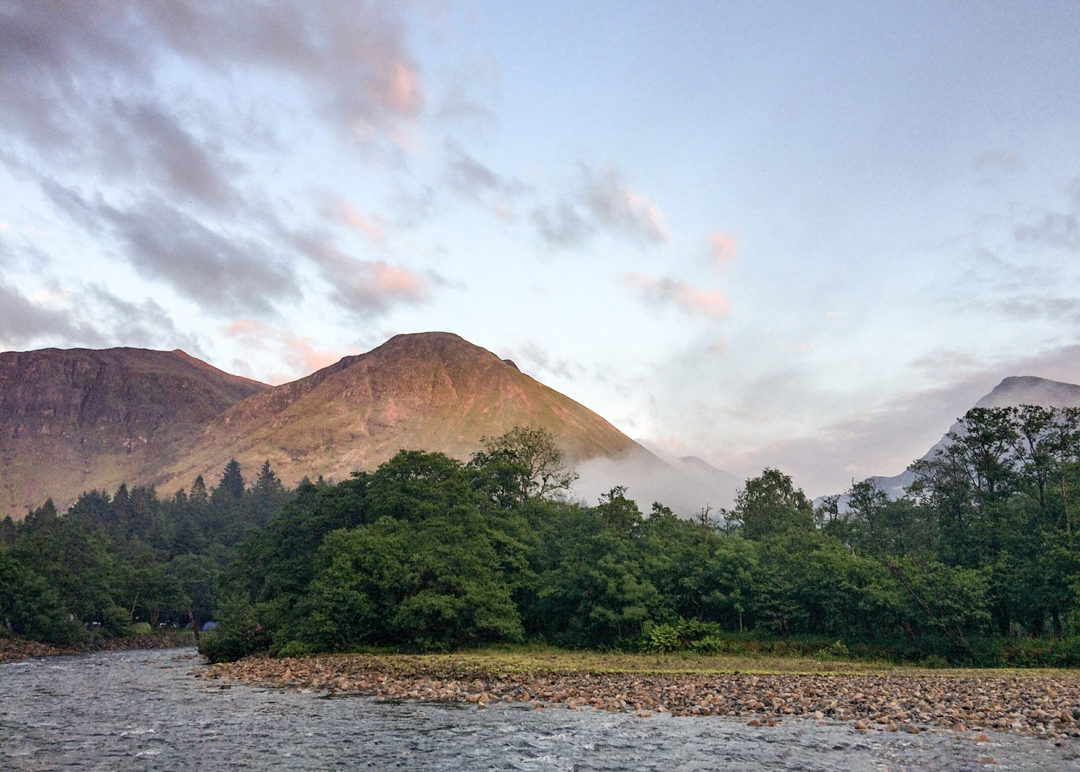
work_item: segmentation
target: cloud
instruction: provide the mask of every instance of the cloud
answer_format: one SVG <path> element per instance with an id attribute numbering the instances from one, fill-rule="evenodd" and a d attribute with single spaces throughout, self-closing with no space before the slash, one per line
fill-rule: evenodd
<path id="1" fill-rule="evenodd" d="M 1014 229 L 1014 237 L 1021 243 L 1037 246 L 1045 246 L 1080 253 L 1080 178 L 1076 178 L 1070 186 L 1071 196 L 1069 211 L 1061 212 L 1050 212 L 1045 214 L 1035 222 L 1020 224 Z"/>
<path id="2" fill-rule="evenodd" d="M 655 243 L 670 241 L 665 215 L 656 204 L 624 182 L 614 168 L 608 168 L 600 171 L 586 170 L 585 202 L 588 209 L 601 225 L 634 239 Z"/>
<path id="3" fill-rule="evenodd" d="M 656 278 L 640 273 L 628 273 L 621 278 L 622 283 L 637 290 L 641 298 L 647 302 L 659 306 L 672 305 L 685 314 L 691 316 L 702 316 L 716 320 L 723 320 L 730 312 L 730 304 L 720 291 L 715 289 L 701 289 L 686 282 L 668 277 Z"/>
<path id="4" fill-rule="evenodd" d="M 471 200 L 483 203 L 503 219 L 511 219 L 512 202 L 528 190 L 527 186 L 513 179 L 499 175 L 454 144 L 447 146 L 447 160 L 445 178 L 448 187 Z"/>
<path id="5" fill-rule="evenodd" d="M 999 148 L 986 150 L 979 154 L 973 163 L 972 168 L 976 175 L 986 179 L 996 179 L 1012 173 L 1023 167 L 1023 161 L 1017 154 L 1011 151 Z"/>
<path id="6" fill-rule="evenodd" d="M 169 79 L 162 73 L 179 62 L 202 69 L 204 78 L 217 78 L 226 89 L 239 81 L 228 78 L 253 70 L 272 73 L 284 87 L 294 87 L 344 136 L 367 142 L 387 140 L 401 144 L 425 106 L 419 66 L 408 45 L 396 5 L 373 2 L 342 3 L 331 0 L 309 0 L 303 4 L 251 3 L 240 0 L 223 0 L 212 3 L 164 3 L 62 2 L 46 0 L 7 6 L 0 29 L 0 50 L 5 51 L 5 65 L 0 72 L 0 113 L 28 144 L 43 149 L 79 148 L 77 155 L 96 155 L 104 146 L 115 147 L 117 138 L 170 143 L 175 136 L 153 137 L 109 128 L 113 114 L 132 121 L 129 130 L 147 117 L 132 112 L 142 98 L 162 90 Z M 173 123 L 185 105 L 172 105 Z"/>
<path id="7" fill-rule="evenodd" d="M 0 281 L 0 348 L 17 348 L 46 341 L 70 345 L 102 346 L 106 341 L 92 326 L 79 322 L 71 309 L 63 306 L 51 307 L 47 304 L 31 300 L 16 288 Z"/>
<path id="8" fill-rule="evenodd" d="M 219 210 L 223 208 L 231 211 L 242 197 L 224 175 L 225 171 L 237 177 L 242 168 L 237 162 L 226 157 L 219 147 L 201 144 L 179 121 L 176 116 L 168 114 L 160 106 L 147 102 L 128 103 L 113 101 L 113 125 L 122 128 L 107 151 L 111 157 L 109 165 L 112 171 L 124 171 L 145 181 L 149 176 L 160 187 L 188 200 L 194 200 Z"/>
<path id="9" fill-rule="evenodd" d="M 387 249 L 387 234 L 385 224 L 379 215 L 362 215 L 352 203 L 342 198 L 330 207 L 329 215 L 346 226 L 361 232 L 376 246 L 382 249 Z"/>
<path id="10" fill-rule="evenodd" d="M 378 260 L 363 260 L 355 258 L 310 235 L 293 235 L 293 242 L 319 265 L 331 287 L 331 299 L 345 310 L 362 317 L 369 317 L 387 312 L 395 305 L 422 303 L 429 298 L 433 280 L 413 271 Z"/>
<path id="11" fill-rule="evenodd" d="M 149 199 L 125 209 L 115 208 L 100 198 L 91 202 L 72 189 L 47 181 L 42 190 L 60 207 L 91 230 L 107 229 L 121 242 L 127 259 L 139 273 L 149 278 L 164 280 L 179 292 L 205 307 L 224 307 L 267 313 L 273 311 L 276 301 L 299 298 L 295 274 L 268 246 L 248 237 L 224 234 L 160 199 Z"/>
<path id="12" fill-rule="evenodd" d="M 196 337 L 177 328 L 167 311 L 151 298 L 138 302 L 118 297 L 101 285 L 91 285 L 76 300 L 80 305 L 88 301 L 94 304 L 100 316 L 99 325 L 111 330 L 110 339 L 123 345 L 150 348 L 182 349 L 192 355 L 203 357 L 202 349 Z"/>
<path id="13" fill-rule="evenodd" d="M 216 71 L 247 67 L 266 68 L 299 81 L 317 109 L 332 119 L 346 136 L 369 137 L 371 128 L 392 133 L 396 124 L 415 121 L 425 104 L 419 68 L 406 43 L 403 28 L 394 6 L 375 2 L 341 3 L 334 0 L 310 0 L 301 4 L 256 4 L 236 0 L 195 6 L 175 4 L 140 4 L 143 24 L 155 35 L 168 43 L 175 52 Z"/>
<path id="14" fill-rule="evenodd" d="M 254 319 L 241 319 L 233 322 L 224 329 L 224 334 L 239 341 L 245 349 L 267 352 L 284 361 L 291 371 L 267 376 L 267 382 L 274 384 L 284 383 L 309 374 L 337 362 L 346 355 L 360 353 L 355 349 L 345 352 L 319 348 L 310 337 L 296 335 L 290 331 L 278 328 Z"/>
<path id="15" fill-rule="evenodd" d="M 602 232 L 642 245 L 654 245 L 668 242 L 671 238 L 666 222 L 666 216 L 659 206 L 625 182 L 615 168 L 594 169 L 582 164 L 575 190 L 552 205 L 540 205 L 533 210 L 532 219 L 540 236 L 552 246 L 563 247 L 579 246 L 598 233 Z"/>
<path id="16" fill-rule="evenodd" d="M 1020 225 L 1015 228 L 1015 238 L 1022 243 L 1032 245 L 1042 245 L 1070 251 L 1080 251 L 1080 222 L 1075 214 L 1049 213 L 1036 222 Z"/>
<path id="17" fill-rule="evenodd" d="M 572 203 L 564 200 L 553 207 L 539 207 L 532 212 L 532 221 L 542 239 L 551 246 L 563 248 L 578 246 L 587 241 L 596 231 L 595 225 L 576 209 Z"/>
<path id="18" fill-rule="evenodd" d="M 709 256 L 714 263 L 719 264 L 725 264 L 734 261 L 737 257 L 734 237 L 729 234 L 721 232 L 716 232 L 706 236 L 706 243 Z"/>
<path id="19" fill-rule="evenodd" d="M 533 341 L 528 341 L 508 351 L 508 357 L 524 370 L 534 372 L 540 375 L 545 374 L 554 375 L 570 381 L 580 379 L 585 373 L 585 369 L 579 364 L 566 359 L 554 357 L 546 350 Z"/>
<path id="20" fill-rule="evenodd" d="M 119 345 L 164 349 L 181 348 L 199 356 L 201 348 L 195 337 L 178 329 L 166 311 L 153 299 L 148 298 L 139 302 L 119 297 L 100 284 L 46 287 L 36 291 L 29 297 L 16 288 L 0 283 L 0 349 L 18 347 L 39 347 L 44 345 L 101 347 Z"/>

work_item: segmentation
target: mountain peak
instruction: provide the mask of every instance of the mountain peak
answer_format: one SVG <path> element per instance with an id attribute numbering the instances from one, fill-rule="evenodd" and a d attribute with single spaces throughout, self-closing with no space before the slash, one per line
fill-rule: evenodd
<path id="1" fill-rule="evenodd" d="M 1004 407 L 1025 404 L 1041 405 L 1045 407 L 1063 408 L 1080 405 L 1080 386 L 1035 376 L 1011 376 L 1003 379 L 995 388 L 976 403 L 975 407 Z"/>
<path id="2" fill-rule="evenodd" d="M 439 451 L 464 460 L 480 449 L 483 436 L 496 437 L 516 425 L 547 429 L 570 461 L 580 461 L 598 456 L 615 457 L 648 453 L 600 416 L 518 370 L 515 365 L 451 332 L 427 332 L 397 335 L 368 352 L 351 356 L 296 381 L 266 390 L 240 402 L 212 421 L 156 482 L 165 491 L 189 484 L 197 474 L 215 474 L 233 457 L 247 470 L 268 459 L 286 485 L 308 475 L 343 479 L 353 471 L 374 468 L 401 449 Z"/>

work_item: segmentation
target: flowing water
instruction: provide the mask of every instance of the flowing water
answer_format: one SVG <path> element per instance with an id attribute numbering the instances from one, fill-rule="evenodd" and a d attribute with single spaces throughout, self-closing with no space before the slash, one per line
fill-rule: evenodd
<path id="1" fill-rule="evenodd" d="M 989 742 L 975 742 L 976 733 L 926 732 L 916 735 L 882 732 L 859 733 L 850 725 L 787 719 L 775 727 L 749 727 L 745 718 L 683 717 L 554 709 L 539 711 L 527 706 L 494 704 L 488 707 L 379 700 L 365 697 L 331 698 L 314 693 L 221 684 L 191 676 L 203 666 L 192 649 L 113 652 L 0 664 L 0 769 L 146 769 L 609 770 L 805 769 L 809 770 L 948 769 L 1080 769 L 1080 744 L 1072 740 L 1061 747 L 1046 739 L 988 732 Z"/>

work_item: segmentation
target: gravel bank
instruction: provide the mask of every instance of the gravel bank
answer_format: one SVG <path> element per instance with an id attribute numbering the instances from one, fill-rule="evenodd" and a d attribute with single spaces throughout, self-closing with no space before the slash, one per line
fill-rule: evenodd
<path id="1" fill-rule="evenodd" d="M 17 638 L 0 638 L 0 662 L 5 662 L 38 657 L 81 654 L 95 651 L 118 650 L 155 649 L 195 646 L 194 634 L 188 633 L 172 633 L 165 635 L 152 634 L 117 638 L 100 638 L 70 647 L 59 647 Z"/>
<path id="2" fill-rule="evenodd" d="M 1060 739 L 1080 738 L 1080 677 L 1070 675 L 1004 675 L 991 672 L 984 676 L 866 675 L 745 674 L 546 672 L 505 673 L 427 666 L 420 660 L 356 655 L 295 659 L 248 658 L 239 662 L 217 664 L 200 673 L 204 678 L 221 681 L 224 689 L 233 681 L 283 688 L 313 689 L 322 692 L 378 696 L 382 698 L 471 702 L 481 708 L 493 701 L 532 703 L 537 708 L 565 707 L 685 715 L 714 715 L 746 717 L 751 725 L 765 725 L 791 717 L 853 722 L 857 731 L 887 730 L 916 733 L 930 729 L 1014 731 Z"/>

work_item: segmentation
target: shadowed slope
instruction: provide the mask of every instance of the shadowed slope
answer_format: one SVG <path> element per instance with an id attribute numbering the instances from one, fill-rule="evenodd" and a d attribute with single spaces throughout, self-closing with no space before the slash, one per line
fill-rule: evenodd
<path id="1" fill-rule="evenodd" d="M 62 510 L 82 491 L 96 488 L 112 491 L 122 482 L 133 484 L 150 478 L 170 454 L 179 439 L 199 430 L 207 421 L 240 400 L 267 387 L 261 383 L 230 375 L 178 350 L 169 352 L 129 348 L 102 350 L 60 349 L 0 353 L 0 515 L 22 516 L 51 495 Z"/>

